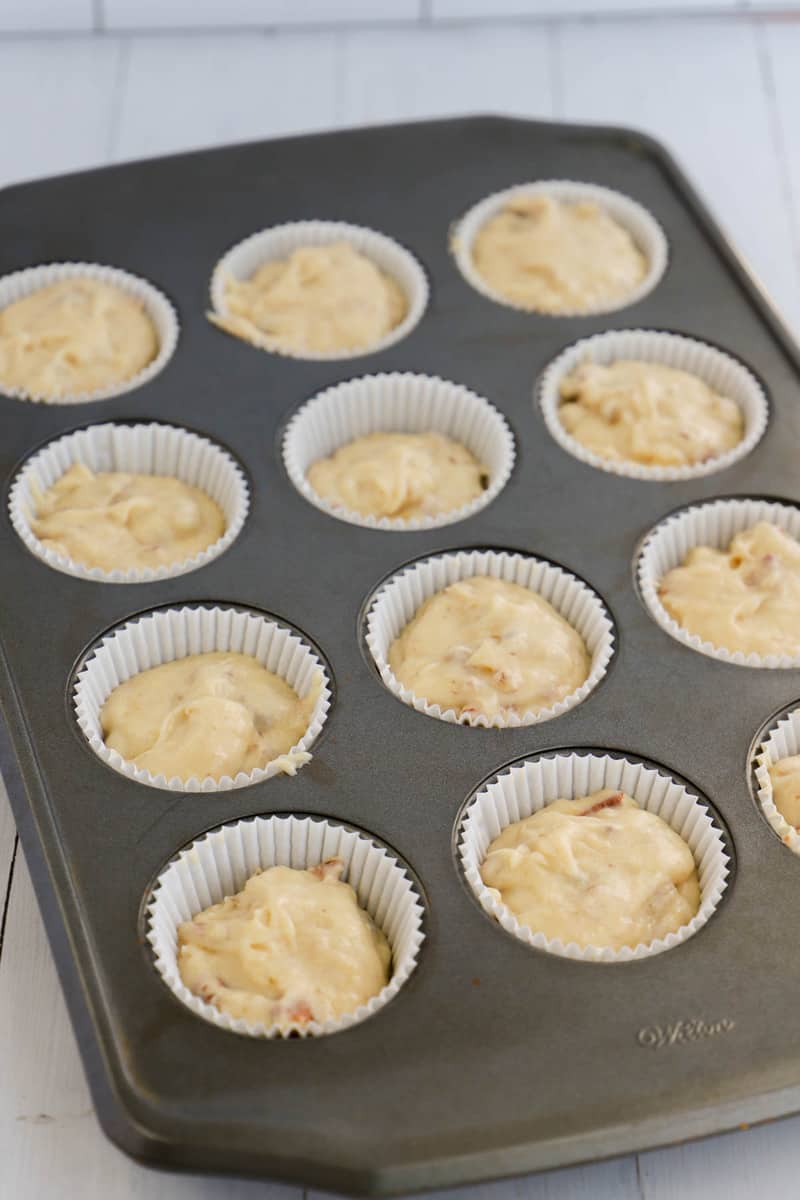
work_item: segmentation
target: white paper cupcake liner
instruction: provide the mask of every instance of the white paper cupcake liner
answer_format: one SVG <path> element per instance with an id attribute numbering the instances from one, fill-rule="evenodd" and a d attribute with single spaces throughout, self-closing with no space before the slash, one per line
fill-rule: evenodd
<path id="1" fill-rule="evenodd" d="M 459 833 L 459 858 L 468 883 L 483 909 L 498 921 L 502 928 L 530 946 L 561 956 L 587 962 L 615 963 L 636 960 L 672 949 L 696 933 L 708 920 L 717 907 L 724 891 L 729 870 L 729 860 L 722 833 L 706 806 L 683 785 L 661 771 L 635 760 L 575 752 L 541 756 L 514 766 L 482 788 L 464 812 Z M 558 798 L 575 799 L 607 788 L 626 792 L 643 808 L 659 816 L 687 842 L 696 860 L 702 898 L 697 914 L 682 928 L 650 943 L 618 950 L 602 946 L 567 944 L 521 924 L 510 910 L 495 898 L 479 874 L 490 843 L 509 825 L 524 819 Z"/>
<path id="2" fill-rule="evenodd" d="M 455 260 L 462 274 L 470 285 L 491 300 L 519 311 L 554 317 L 586 316 L 612 312 L 637 303 L 657 285 L 666 270 L 668 259 L 668 244 L 665 234 L 653 216 L 640 204 L 622 193 L 602 186 L 567 180 L 541 180 L 513 186 L 488 196 L 468 211 L 454 227 L 451 240 L 451 245 Z M 472 252 L 474 241 L 481 228 L 504 208 L 508 201 L 519 195 L 547 194 L 562 203 L 594 202 L 605 210 L 615 221 L 626 229 L 647 261 L 648 269 L 644 279 L 623 298 L 612 302 L 580 309 L 551 312 L 523 306 L 515 303 L 490 287 L 475 267 Z"/>
<path id="3" fill-rule="evenodd" d="M 403 320 L 384 337 L 369 346 L 325 353 L 287 348 L 265 334 L 237 335 L 257 348 L 289 357 L 308 360 L 324 361 L 348 359 L 378 352 L 404 339 L 421 320 L 428 303 L 429 287 L 425 271 L 413 255 L 396 241 L 381 233 L 364 227 L 336 221 L 305 220 L 272 227 L 253 234 L 228 250 L 215 266 L 210 283 L 211 312 L 222 319 L 230 316 L 225 295 L 226 282 L 231 277 L 240 281 L 250 278 L 265 262 L 286 259 L 297 249 L 346 241 L 357 251 L 373 261 L 383 272 L 396 280 L 406 295 L 408 310 Z"/>
<path id="4" fill-rule="evenodd" d="M 151 423 L 135 425 L 108 423 L 95 425 L 57 438 L 31 456 L 16 476 L 9 494 L 9 514 L 13 527 L 30 552 L 55 569 L 83 579 L 108 583 L 139 583 L 165 579 L 193 571 L 212 561 L 229 547 L 241 531 L 249 509 L 249 490 L 244 474 L 231 455 L 205 437 L 179 427 Z M 224 533 L 217 541 L 190 559 L 154 568 L 105 571 L 97 567 L 89 567 L 43 545 L 31 528 L 40 496 L 77 462 L 96 472 L 119 472 L 172 476 L 205 492 L 221 508 L 226 524 Z"/>
<path id="5" fill-rule="evenodd" d="M 78 724 L 94 753 L 113 769 L 148 786 L 180 792 L 209 792 L 229 790 L 260 782 L 280 773 L 293 774 L 311 758 L 309 750 L 324 724 L 330 704 L 330 683 L 325 668 L 313 650 L 295 632 L 260 614 L 232 607 L 195 607 L 161 610 L 138 617 L 107 633 L 91 651 L 78 675 L 72 699 Z M 306 733 L 290 750 L 263 767 L 218 779 L 167 779 L 136 766 L 104 743 L 100 718 L 101 708 L 115 687 L 145 670 L 192 655 L 217 651 L 241 653 L 253 657 L 268 670 L 284 679 L 303 700 L 312 689 L 319 689 Z"/>
<path id="6" fill-rule="evenodd" d="M 780 760 L 800 753 L 800 708 L 796 708 L 781 717 L 766 733 L 755 754 L 754 763 L 755 776 L 758 785 L 757 796 L 763 814 L 769 824 L 793 853 L 800 854 L 800 832 L 785 819 L 775 805 L 769 768 Z"/>
<path id="7" fill-rule="evenodd" d="M 756 377 L 739 361 L 719 349 L 695 339 L 672 333 L 637 329 L 605 332 L 575 342 L 558 355 L 544 371 L 538 389 L 544 420 L 555 441 L 570 454 L 593 467 L 615 474 L 644 480 L 664 482 L 691 479 L 724 470 L 750 453 L 763 436 L 768 418 L 768 406 L 764 391 Z M 744 422 L 744 437 L 735 447 L 705 462 L 682 466 L 651 466 L 631 461 L 617 461 L 602 457 L 570 435 L 560 420 L 560 385 L 563 379 L 585 361 L 608 366 L 621 359 L 654 363 L 693 374 L 716 392 L 734 401 L 741 410 Z"/>
<path id="8" fill-rule="evenodd" d="M 437 378 L 404 372 L 363 377 L 333 386 L 304 404 L 290 420 L 283 439 L 283 456 L 286 470 L 298 491 L 313 505 L 332 516 L 349 523 L 375 529 L 405 531 L 424 530 L 464 520 L 491 503 L 505 485 L 511 473 L 515 455 L 513 436 L 505 419 L 487 400 L 460 385 Z M 488 471 L 489 483 L 481 495 L 459 508 L 437 515 L 407 519 L 368 516 L 336 506 L 319 496 L 306 478 L 310 465 L 355 439 L 375 432 L 440 433 L 464 445 Z"/>
<path id="9" fill-rule="evenodd" d="M 15 399 L 58 405 L 85 403 L 109 399 L 135 390 L 147 383 L 163 370 L 175 351 L 179 334 L 179 322 L 175 308 L 165 295 L 150 283 L 121 269 L 90 263 L 71 262 L 44 265 L 21 270 L 0 278 L 0 310 L 40 289 L 66 279 L 86 277 L 115 287 L 141 302 L 155 328 L 160 348 L 154 359 L 135 375 L 124 381 L 86 393 L 69 396 L 52 397 L 29 392 L 24 389 L 7 387 L 0 378 L 0 392 Z"/>
<path id="10" fill-rule="evenodd" d="M 473 550 L 432 556 L 405 567 L 381 586 L 371 602 L 366 623 L 366 641 L 384 684 L 397 697 L 416 710 L 439 720 L 475 727 L 507 728 L 537 724 L 561 715 L 584 700 L 605 675 L 614 650 L 613 625 L 603 602 L 589 586 L 559 567 L 531 556 L 491 550 Z M 542 710 L 507 717 L 468 713 L 460 716 L 452 709 L 443 710 L 440 705 L 427 702 L 397 680 L 388 662 L 389 648 L 428 597 L 461 580 L 483 575 L 528 587 L 544 598 L 584 639 L 591 661 L 590 674 L 581 686 L 557 704 Z"/>
<path id="11" fill-rule="evenodd" d="M 667 612 L 658 595 L 659 584 L 668 571 L 682 565 L 690 550 L 697 546 L 708 546 L 721 550 L 726 549 L 734 536 L 761 521 L 773 523 L 794 538 L 800 540 L 800 508 L 779 502 L 746 498 L 717 499 L 692 506 L 667 517 L 652 529 L 642 544 L 637 563 L 637 576 L 642 597 L 649 612 L 658 625 L 677 641 L 706 656 L 745 667 L 787 669 L 800 667 L 800 655 L 770 655 L 746 654 L 717 646 L 686 630 Z"/>
<path id="12" fill-rule="evenodd" d="M 403 865 L 385 848 L 360 832 L 317 817 L 256 817 L 221 827 L 201 837 L 169 863 L 157 880 L 148 909 L 148 937 L 159 973 L 174 995 L 195 1014 L 225 1030 L 254 1037 L 317 1036 L 338 1032 L 371 1017 L 393 998 L 413 972 L 424 937 L 422 902 Z M 360 903 L 387 937 L 392 952 L 391 981 L 367 1003 L 345 1017 L 283 1029 L 276 1026 L 252 1025 L 227 1015 L 191 992 L 181 980 L 177 962 L 177 927 L 201 911 L 240 891 L 255 872 L 278 865 L 301 869 L 315 866 L 335 856 L 344 860 L 343 879 L 353 887 Z"/>

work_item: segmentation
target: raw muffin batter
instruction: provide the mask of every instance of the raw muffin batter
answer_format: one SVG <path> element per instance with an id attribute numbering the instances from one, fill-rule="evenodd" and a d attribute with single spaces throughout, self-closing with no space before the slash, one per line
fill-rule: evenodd
<path id="1" fill-rule="evenodd" d="M 714 392 L 697 376 L 656 363 L 621 360 L 607 366 L 590 362 L 582 363 L 561 381 L 559 417 L 568 434 L 604 459 L 632 461 L 652 466 L 680 466 L 702 463 L 734 447 L 744 436 L 743 414 L 735 402 Z"/>
<path id="2" fill-rule="evenodd" d="M 800 830 L 800 755 L 794 755 L 779 760 L 767 769 L 772 785 L 772 796 L 775 806 L 787 822 Z"/>
<path id="3" fill-rule="evenodd" d="M 690 550 L 683 565 L 668 572 L 660 582 L 659 596 L 667 612 L 685 629 L 717 647 L 762 655 L 800 655 L 800 544 L 778 527 L 766 522 L 760 522 L 751 528 L 736 535 L 725 551 L 701 545 Z"/>
<path id="4" fill-rule="evenodd" d="M 629 795 L 606 788 L 587 797 L 555 800 L 529 817 L 506 828 L 490 845 L 480 871 L 483 881 L 514 914 L 521 925 L 565 943 L 622 949 L 652 942 L 687 924 L 699 909 L 700 891 L 694 856 L 685 841 L 661 817 L 643 809 Z"/>
<path id="5" fill-rule="evenodd" d="M 482 493 L 488 481 L 488 473 L 464 446 L 438 433 L 411 434 L 391 432 L 370 434 L 356 439 L 339 448 L 329 457 L 315 461 L 308 470 L 308 481 L 320 497 L 332 504 L 364 515 L 407 519 L 434 515 L 458 509 Z"/>
<path id="6" fill-rule="evenodd" d="M 31 528 L 45 546 L 88 567 L 98 567 L 105 571 L 150 568 L 185 562 L 216 542 L 225 531 L 225 520 L 220 509 L 205 492 L 174 477 L 110 472 L 95 473 L 79 462 L 71 467 L 39 497 Z"/>
<path id="7" fill-rule="evenodd" d="M 586 680 L 590 669 L 588 652 L 581 636 L 538 593 L 517 584 L 478 575 L 455 583 L 427 599 L 389 649 L 389 663 L 396 678 L 417 696 L 463 716 L 474 714 L 506 718 L 550 707 L 572 693 Z"/>
<path id="8" fill-rule="evenodd" d="M 287 259 L 264 263 L 250 279 L 239 281 L 229 276 L 224 289 L 228 315 L 209 314 L 212 321 L 236 336 L 259 340 L 268 339 L 277 349 L 323 353 L 364 349 L 377 343 L 404 319 L 408 305 L 403 291 L 397 282 L 346 242 L 297 248 Z"/>
<path id="9" fill-rule="evenodd" d="M 180 779 L 234 777 L 240 772 L 251 772 L 287 754 L 284 770 L 291 774 L 297 765 L 287 753 L 305 734 L 319 691 L 313 687 L 302 701 L 283 679 L 272 673 L 251 656 L 230 652 L 211 652 L 178 659 L 138 673 L 113 689 L 99 713 L 106 745 L 151 774 Z"/>
<path id="10" fill-rule="evenodd" d="M 141 301 L 117 287 L 87 276 L 65 279 L 39 289 L 0 310 L 0 388 L 18 388 L 30 395 L 49 400 L 77 396 L 129 380 L 141 371 L 159 352 L 157 333 Z"/>
<path id="11" fill-rule="evenodd" d="M 353 1013 L 388 983 L 391 954 L 387 939 L 359 904 L 353 888 L 341 880 L 343 861 L 334 858 L 307 871 L 278 866 L 269 868 L 251 877 L 241 892 L 209 908 L 178 927 L 178 967 L 184 983 L 194 993 L 231 1017 L 284 1030 Z"/>
<path id="12" fill-rule="evenodd" d="M 496 293 L 522 308 L 554 313 L 586 310 L 623 301 L 645 278 L 648 264 L 629 233 L 600 206 L 592 202 L 563 203 L 548 195 L 519 193 L 480 229 L 473 243 L 472 254 L 475 267 L 484 280 Z"/>

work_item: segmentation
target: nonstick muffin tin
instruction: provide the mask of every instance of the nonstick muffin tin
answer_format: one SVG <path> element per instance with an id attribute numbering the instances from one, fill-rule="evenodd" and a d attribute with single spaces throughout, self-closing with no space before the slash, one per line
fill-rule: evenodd
<path id="1" fill-rule="evenodd" d="M 785 328 L 664 149 L 630 131 L 473 117 L 262 143 L 121 166 L 15 187 L 0 193 L 0 275 L 42 263 L 80 261 L 114 265 L 154 284 L 176 305 L 181 333 L 171 361 L 142 387 L 106 401 L 64 407 L 1 397 L 4 500 L 0 529 L 3 576 L 0 682 L 6 729 L 0 758 L 102 1126 L 115 1142 L 137 1158 L 175 1168 L 260 1175 L 351 1192 L 387 1193 L 515 1174 L 690 1138 L 800 1109 L 800 1063 L 795 1034 L 800 968 L 794 929 L 800 891 L 800 860 L 777 837 L 757 807 L 750 769 L 760 730 L 800 699 L 797 670 L 751 668 L 699 654 L 657 626 L 636 591 L 635 560 L 644 535 L 667 514 L 698 501 L 733 495 L 799 502 L 800 357 Z M 259 1040 L 216 1027 L 191 1012 L 164 986 L 146 938 L 146 909 L 155 878 L 183 846 L 228 821 L 277 814 L 320 817 L 365 831 L 405 865 L 424 903 L 424 935 L 416 967 L 394 997 L 366 1021 L 330 1036 Z M 623 963 L 579 962 L 523 943 L 482 910 L 462 873 L 457 846 L 462 810 L 477 790 L 511 762 L 557 751 L 618 755 L 662 770 L 706 803 L 725 839 L 730 871 L 722 900 L 698 933 L 662 953 Z M 250 607 L 288 625 L 316 650 L 330 672 L 332 706 L 303 770 L 228 791 L 186 793 L 149 787 L 112 769 L 91 750 L 74 718 L 71 689 L 88 651 L 105 633 L 139 613 L 194 605 Z M 505 549 L 555 564 L 588 584 L 610 613 L 616 646 L 605 675 L 583 701 L 547 722 L 514 728 L 472 728 L 417 712 L 384 687 L 366 644 L 366 617 L 375 589 L 404 565 L 438 552 Z M 225 552 L 189 574 L 135 584 L 98 583 L 54 570 L 27 550 L 8 518 L 8 489 L 22 462 L 44 442 L 94 422 L 155 420 L 195 430 L 228 450 L 247 474 L 251 505 L 241 532 Z M 312 396 L 358 375 L 406 370 L 457 382 L 495 405 L 514 431 L 516 457 L 510 479 L 490 504 L 456 524 L 410 532 L 374 529 L 335 519 L 301 496 L 283 467 L 280 442 L 289 419 Z M 742 360 L 764 386 L 771 411 L 764 436 L 747 456 L 721 472 L 675 482 L 644 481 L 597 469 L 568 453 L 550 436 L 534 394 L 545 367 L 571 342 L 606 329 L 665 329 L 703 340 Z M 212 268 L 227 248 L 260 228 L 303 219 L 343 220 L 383 232 L 411 251 L 429 277 L 428 309 L 407 337 L 377 353 L 319 362 L 266 353 L 215 329 L 205 317 Z M 602 315 L 563 318 L 523 313 L 479 294 L 462 276 L 449 249 L 452 223 L 487 195 L 535 179 L 577 180 L 615 188 L 644 206 L 667 235 L 670 262 L 656 287 L 634 305 Z"/>

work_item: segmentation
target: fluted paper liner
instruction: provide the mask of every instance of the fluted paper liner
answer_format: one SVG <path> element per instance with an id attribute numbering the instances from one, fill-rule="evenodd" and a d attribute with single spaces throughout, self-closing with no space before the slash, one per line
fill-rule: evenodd
<path id="1" fill-rule="evenodd" d="M 800 754 L 800 708 L 796 708 L 780 718 L 767 732 L 756 753 L 754 761 L 755 774 L 758 787 L 757 795 L 762 812 L 769 824 L 793 853 L 800 854 L 800 832 L 786 820 L 775 805 L 769 769 L 782 759 Z"/>
<path id="2" fill-rule="evenodd" d="M 207 438 L 182 428 L 154 423 L 136 425 L 108 423 L 91 426 L 53 440 L 31 456 L 18 473 L 10 489 L 9 516 L 16 531 L 28 549 L 49 566 L 79 578 L 108 583 L 139 583 L 165 579 L 199 569 L 223 553 L 239 535 L 249 509 L 249 489 L 243 472 L 232 456 Z M 220 508 L 225 519 L 225 531 L 218 540 L 190 559 L 152 568 L 107 571 L 88 566 L 45 546 L 31 528 L 40 496 L 77 462 L 96 472 L 118 472 L 172 476 L 205 492 Z"/>
<path id="3" fill-rule="evenodd" d="M 659 954 L 683 943 L 707 922 L 718 905 L 724 891 L 730 868 L 722 832 L 701 800 L 668 774 L 633 759 L 574 752 L 542 756 L 511 767 L 481 789 L 463 814 L 458 840 L 460 861 L 468 883 L 482 907 L 508 932 L 531 946 L 563 957 L 590 962 L 619 963 Z M 696 916 L 678 930 L 646 944 L 615 950 L 608 947 L 562 942 L 521 924 L 508 907 L 494 898 L 479 874 L 490 843 L 509 825 L 526 818 L 558 798 L 574 799 L 607 788 L 628 793 L 643 808 L 660 817 L 688 843 L 697 864 L 702 899 Z"/>
<path id="4" fill-rule="evenodd" d="M 491 300 L 519 311 L 554 317 L 584 316 L 612 312 L 632 305 L 648 294 L 660 281 L 668 263 L 668 244 L 662 229 L 654 218 L 642 205 L 620 192 L 602 186 L 569 180 L 543 180 L 515 185 L 490 195 L 471 208 L 454 227 L 451 240 L 451 248 L 460 271 L 470 285 Z M 611 218 L 627 230 L 649 265 L 645 277 L 628 295 L 615 301 L 586 308 L 553 312 L 519 305 L 491 288 L 475 267 L 471 248 L 480 229 L 516 196 L 546 194 L 563 203 L 593 202 L 605 210 Z"/>
<path id="5" fill-rule="evenodd" d="M 561 715 L 584 700 L 604 676 L 614 649 L 613 625 L 601 599 L 589 586 L 558 566 L 530 556 L 499 551 L 477 550 L 438 555 L 418 561 L 403 569 L 382 585 L 372 601 L 367 618 L 366 641 L 385 686 L 406 704 L 436 719 L 476 727 L 506 728 L 533 725 Z M 538 711 L 504 717 L 469 713 L 458 716 L 454 709 L 443 710 L 439 704 L 430 704 L 399 682 L 389 666 L 388 657 L 390 646 L 428 598 L 451 584 L 470 577 L 484 575 L 518 584 L 538 593 L 580 634 L 586 645 L 591 663 L 588 677 L 580 687 L 555 705 Z"/>
<path id="6" fill-rule="evenodd" d="M 800 508 L 779 502 L 746 498 L 715 500 L 691 506 L 665 518 L 645 538 L 638 558 L 637 573 L 641 594 L 647 608 L 657 624 L 679 642 L 704 655 L 723 661 L 746 667 L 787 669 L 800 667 L 800 656 L 746 654 L 716 646 L 683 628 L 666 610 L 657 594 L 660 582 L 669 571 L 682 564 L 690 550 L 697 546 L 708 546 L 721 550 L 726 549 L 734 536 L 761 521 L 773 523 L 795 539 L 800 539 Z"/>
<path id="7" fill-rule="evenodd" d="M 381 233 L 364 227 L 336 221 L 306 220 L 275 226 L 253 234 L 230 248 L 214 267 L 210 285 L 211 317 L 230 317 L 225 294 L 226 281 L 231 277 L 239 281 L 249 279 L 266 262 L 286 259 L 298 248 L 323 246 L 344 241 L 373 262 L 400 285 L 406 297 L 408 308 L 402 321 L 374 344 L 356 348 L 329 352 L 293 349 L 258 331 L 234 335 L 260 349 L 294 358 L 322 361 L 348 359 L 378 352 L 404 339 L 421 320 L 428 303 L 429 287 L 425 272 L 414 256 L 396 241 Z"/>
<path id="8" fill-rule="evenodd" d="M 148 907 L 148 937 L 161 978 L 180 1001 L 200 1017 L 226 1030 L 255 1037 L 316 1036 L 338 1032 L 371 1017 L 395 996 L 414 970 L 423 939 L 423 904 L 403 865 L 385 848 L 358 831 L 322 819 L 296 816 L 282 817 L 270 816 L 243 820 L 207 833 L 178 855 L 159 876 Z M 300 869 L 315 866 L 332 857 L 341 857 L 345 866 L 343 879 L 353 887 L 360 903 L 387 937 L 392 953 L 390 981 L 380 992 L 355 1011 L 340 1018 L 283 1029 L 277 1026 L 252 1025 L 227 1015 L 191 992 L 181 980 L 177 962 L 177 926 L 206 908 L 239 891 L 256 871 L 278 865 Z"/>
<path id="9" fill-rule="evenodd" d="M 750 453 L 760 440 L 766 428 L 768 409 L 765 393 L 756 377 L 739 361 L 723 351 L 696 339 L 668 332 L 634 329 L 601 333 L 575 342 L 559 354 L 544 371 L 538 389 L 540 403 L 547 428 L 557 443 L 576 458 L 594 467 L 615 474 L 644 480 L 665 482 L 689 479 L 724 470 Z M 590 362 L 607 366 L 622 360 L 644 361 L 684 371 L 696 376 L 717 393 L 735 402 L 741 411 L 744 423 L 744 436 L 736 446 L 704 462 L 680 466 L 649 466 L 638 462 L 605 458 L 582 444 L 567 431 L 560 419 L 560 385 L 563 379 L 583 363 Z"/>
<path id="10" fill-rule="evenodd" d="M 109 632 L 92 650 L 78 675 L 72 699 L 78 724 L 94 752 L 113 769 L 148 786 L 182 792 L 208 792 L 230 790 L 268 779 L 280 772 L 293 774 L 311 758 L 309 750 L 324 724 L 330 704 L 330 684 L 323 663 L 297 633 L 262 614 L 231 607 L 221 606 L 212 608 L 188 607 L 155 611 L 132 620 Z M 303 700 L 315 688 L 318 692 L 308 727 L 302 738 L 287 752 L 260 768 L 220 778 L 167 779 L 136 766 L 104 743 L 100 717 L 101 707 L 115 687 L 143 671 L 187 656 L 216 651 L 230 651 L 252 656 L 269 671 L 281 676 Z"/>
<path id="11" fill-rule="evenodd" d="M 514 464 L 514 440 L 505 418 L 485 399 L 460 385 L 434 377 L 404 373 L 394 373 L 363 377 L 333 386 L 304 404 L 288 423 L 283 442 L 284 464 L 295 487 L 312 504 L 335 518 L 368 528 L 405 531 L 429 529 L 469 518 L 490 503 L 505 486 Z M 306 478 L 310 465 L 357 438 L 376 432 L 440 433 L 464 445 L 487 470 L 490 482 L 480 496 L 450 512 L 410 519 L 368 516 L 333 504 L 318 495 Z"/>
<path id="12" fill-rule="evenodd" d="M 32 267 L 0 277 L 0 310 L 47 286 L 71 278 L 88 278 L 113 286 L 140 301 L 155 328 L 159 345 L 157 355 L 140 371 L 126 380 L 82 394 L 54 397 L 28 392 L 25 388 L 9 388 L 0 378 L 0 392 L 16 399 L 58 405 L 85 403 L 109 399 L 137 389 L 150 381 L 165 367 L 175 351 L 179 334 L 179 323 L 175 308 L 163 293 L 147 281 L 121 269 L 91 263 L 69 262 Z"/>

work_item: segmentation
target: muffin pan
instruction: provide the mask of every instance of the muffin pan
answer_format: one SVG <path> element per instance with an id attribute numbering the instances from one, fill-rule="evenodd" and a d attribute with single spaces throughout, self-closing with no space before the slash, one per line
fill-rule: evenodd
<path id="1" fill-rule="evenodd" d="M 798 502 L 800 355 L 790 336 L 670 157 L 654 141 L 630 131 L 473 117 L 254 144 L 122 166 L 10 188 L 0 194 L 0 277 L 36 264 L 75 260 L 110 263 L 150 282 L 175 304 L 182 333 L 165 369 L 122 396 L 65 408 L 0 396 L 4 498 L 0 530 L 4 590 L 0 624 L 0 695 L 5 715 L 0 760 L 103 1128 L 135 1158 L 173 1168 L 264 1176 L 354 1193 L 386 1193 L 489 1179 L 673 1142 L 800 1109 L 800 1056 L 794 1048 L 800 970 L 791 918 L 800 899 L 800 862 L 769 826 L 755 799 L 752 741 L 776 713 L 800 703 L 797 670 L 750 668 L 695 652 L 660 628 L 639 597 L 634 568 L 643 537 L 671 512 L 724 495 Z M 381 1010 L 332 1036 L 258 1040 L 207 1022 L 173 994 L 160 976 L 147 934 L 154 884 L 174 856 L 211 830 L 256 816 L 316 817 L 360 831 L 410 871 L 424 910 L 416 967 Z M 510 936 L 476 901 L 459 858 L 464 806 L 509 765 L 557 751 L 646 763 L 699 796 L 724 834 L 729 876 L 719 904 L 693 936 L 656 954 L 618 963 L 575 961 Z M 72 690 L 86 653 L 108 631 L 153 610 L 227 606 L 264 613 L 317 649 L 330 674 L 332 704 L 303 769 L 223 792 L 158 790 L 110 768 L 90 748 L 74 716 Z M 578 704 L 542 723 L 512 728 L 472 728 L 415 711 L 384 686 L 366 643 L 368 603 L 383 581 L 426 556 L 475 550 L 509 551 L 554 564 L 591 587 L 614 622 L 614 652 L 598 685 Z M 9 490 L 20 467 L 42 445 L 80 427 L 111 422 L 159 422 L 191 429 L 230 452 L 248 474 L 251 508 L 226 552 L 182 576 L 115 586 L 55 571 L 26 548 L 8 516 Z M 484 398 L 506 418 L 516 441 L 513 471 L 491 503 L 451 525 L 421 530 L 372 529 L 334 518 L 300 494 L 282 462 L 283 434 L 307 401 L 346 380 L 393 371 L 449 380 Z M 740 358 L 764 388 L 770 406 L 766 431 L 748 455 L 715 474 L 666 483 L 597 470 L 556 444 L 535 397 L 543 371 L 569 344 L 611 328 L 680 332 Z M 322 216 L 379 231 L 412 253 L 431 283 L 428 308 L 403 340 L 352 360 L 304 360 L 265 352 L 215 329 L 206 318 L 209 278 L 227 247 L 266 227 Z M 535 178 L 583 180 L 630 196 L 654 217 L 670 244 L 668 268 L 649 294 L 611 314 L 574 317 L 536 316 L 490 300 L 466 282 L 449 248 L 452 223 L 489 195 Z"/>

